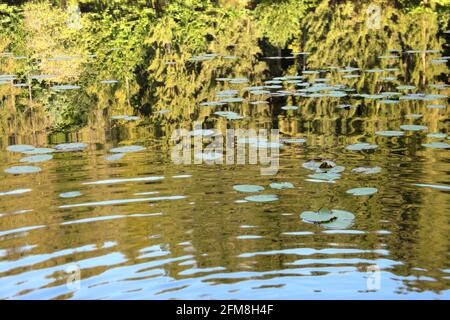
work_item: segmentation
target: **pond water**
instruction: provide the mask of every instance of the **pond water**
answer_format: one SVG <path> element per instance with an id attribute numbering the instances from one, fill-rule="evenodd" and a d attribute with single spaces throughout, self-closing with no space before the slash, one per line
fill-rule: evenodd
<path id="1" fill-rule="evenodd" d="M 426 28 L 413 18 L 411 23 L 424 33 L 415 38 L 405 32 L 405 38 L 381 32 L 378 42 L 359 43 L 348 34 L 362 31 L 350 23 L 333 39 L 325 34 L 311 33 L 300 48 L 310 54 L 296 54 L 293 49 L 277 50 L 245 28 L 228 37 L 229 43 L 211 41 L 210 49 L 198 55 L 160 51 L 142 81 L 137 70 L 130 79 L 104 73 L 108 66 L 93 76 L 87 60 L 81 66 L 70 59 L 52 59 L 50 63 L 89 72 L 89 79 L 33 83 L 31 93 L 35 110 L 20 117 L 30 102 L 28 86 L 10 86 L 11 78 L 1 85 L 2 111 L 0 146 L 0 298 L 11 299 L 323 299 L 449 299 L 450 138 L 448 98 L 448 34 L 438 30 L 438 22 L 424 17 Z M 171 157 L 174 146 L 171 136 L 176 129 L 197 130 L 195 123 L 208 130 L 190 132 L 194 136 L 209 136 L 230 129 L 278 129 L 281 136 L 277 174 L 262 176 L 260 164 L 175 164 Z M 69 132 L 51 132 L 42 111 L 45 106 L 88 108 L 84 125 Z M 4 54 L 0 61 L 0 71 L 5 74 L 17 72 L 13 65 L 25 63 Z M 76 286 L 68 280 L 79 275 L 81 281 Z M 47 68 L 33 74 L 51 74 Z"/>

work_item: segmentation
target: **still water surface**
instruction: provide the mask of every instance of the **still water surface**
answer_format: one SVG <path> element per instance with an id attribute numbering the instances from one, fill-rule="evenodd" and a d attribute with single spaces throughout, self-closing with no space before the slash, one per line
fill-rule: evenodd
<path id="1" fill-rule="evenodd" d="M 207 83 L 207 96 L 192 94 L 190 103 L 173 105 L 162 98 L 155 108 L 150 115 L 139 114 L 140 120 L 111 119 L 119 112 L 94 111 L 88 127 L 69 134 L 38 132 L 31 134 L 3 134 L 0 146 L 0 298 L 31 299 L 295 299 L 333 298 L 382 299 L 450 299 L 449 282 L 450 150 L 423 146 L 432 142 L 449 143 L 448 89 L 429 86 L 446 82 L 449 72 L 444 62 L 434 74 L 430 61 L 444 54 L 440 46 L 434 47 L 438 52 L 408 53 L 406 44 L 397 57 L 388 62 L 373 55 L 370 63 L 352 63 L 361 70 L 337 72 L 347 65 L 312 64 L 302 55 L 291 56 L 291 52 L 284 52 L 286 59 L 269 58 L 262 52 L 252 54 L 250 64 L 264 66 L 237 72 L 224 68 L 215 73 L 207 71 L 229 62 L 204 61 L 200 72 Z M 193 121 L 222 132 L 228 128 L 278 128 L 284 138 L 305 139 L 305 142 L 285 143 L 280 150 L 280 166 L 277 176 L 262 176 L 258 165 L 177 165 L 172 163 L 170 136 L 175 128 L 194 129 Z M 83 142 L 88 146 L 80 151 L 62 151 L 51 153 L 53 158 L 43 162 L 27 164 L 19 161 L 27 155 L 6 151 L 8 145 L 28 144 L 38 147 L 51 147 L 68 142 Z M 356 215 L 353 223 L 346 228 L 330 229 L 301 220 L 300 213 L 307 211 L 317 211 L 322 208 L 346 210 Z M 308 177 L 314 173 L 303 165 L 313 159 L 328 159 L 345 168 L 338 180 L 322 182 Z M 293 95 L 296 91 L 315 83 L 343 84 L 349 89 L 343 97 Z M 393 92 L 405 97 L 408 93 L 443 94 L 426 100 L 413 98 L 395 103 L 381 102 L 379 97 L 360 97 L 351 94 Z M 266 189 L 254 194 L 276 194 L 279 200 L 269 202 L 240 202 L 252 193 L 238 192 L 232 187 L 239 184 L 260 185 Z M 265 85 L 264 81 L 285 75 L 305 77 L 296 83 L 274 79 L 281 87 L 264 88 L 272 93 L 254 97 L 244 87 Z M 203 102 L 221 100 L 215 95 L 222 90 L 238 90 L 237 97 L 244 97 L 244 102 L 213 106 L 199 106 Z M 111 159 L 111 148 L 130 145 L 145 146 L 144 150 Z M 3 170 L 20 165 L 40 166 L 39 173 L 11 174 Z M 80 267 L 80 288 L 67 286 L 68 273 L 75 265 Z M 362 142 L 377 144 L 376 150 L 349 151 L 346 146 Z M 228 120 L 213 114 L 218 110 L 233 111 L 245 117 L 241 120 Z M 376 188 L 378 192 L 365 196 L 351 195 L 347 190 L 360 187 Z M 380 167 L 382 171 L 369 174 L 351 171 L 360 167 Z M 273 182 L 289 182 L 295 187 L 279 190 L 268 187 Z M 220 77 L 247 77 L 249 82 L 235 83 L 220 81 Z M 383 130 L 403 131 L 403 136 L 386 137 L 374 133 Z M 426 131 L 401 130 L 400 125 L 425 125 Z M 411 62 L 422 58 L 426 61 L 426 71 Z M 380 81 L 380 73 L 401 79 Z M 179 85 L 182 90 L 192 79 L 187 76 Z M 359 75 L 362 80 L 342 76 L 349 73 Z M 164 81 L 159 80 L 160 94 L 164 96 Z M 417 86 L 413 89 L 396 87 L 412 83 Z M 298 110 L 283 110 L 285 105 L 298 106 Z M 303 71 L 308 69 L 323 70 L 318 74 Z M 251 58 L 245 57 L 239 63 L 245 66 Z M 339 108 L 344 103 L 357 108 Z M 171 79 L 171 87 L 177 86 L 177 80 Z M 250 104 L 262 99 L 269 103 Z M 175 108 L 184 108 L 182 113 L 175 113 Z M 434 138 L 428 133 L 442 133 Z M 428 105 L 444 105 L 439 109 Z"/>

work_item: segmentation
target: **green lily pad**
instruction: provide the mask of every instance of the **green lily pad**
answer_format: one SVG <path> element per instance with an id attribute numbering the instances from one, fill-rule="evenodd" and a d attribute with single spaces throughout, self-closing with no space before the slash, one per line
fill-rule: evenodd
<path id="1" fill-rule="evenodd" d="M 14 174 L 19 174 L 36 173 L 40 172 L 42 169 L 38 167 L 32 166 L 14 166 L 3 170 L 7 173 Z"/>
<path id="2" fill-rule="evenodd" d="M 294 185 L 291 183 L 287 182 L 283 182 L 281 183 L 271 183 L 270 186 L 273 189 L 290 189 L 294 188 Z"/>
<path id="3" fill-rule="evenodd" d="M 351 220 L 355 219 L 355 217 L 353 213 L 346 211 L 342 210 L 334 209 L 332 211 L 332 215 L 336 218 L 340 220 Z"/>
<path id="4" fill-rule="evenodd" d="M 323 223 L 320 225 L 327 229 L 338 230 L 342 230 L 347 229 L 353 224 L 353 220 L 341 219 L 337 219 L 331 222 Z"/>
<path id="5" fill-rule="evenodd" d="M 450 144 L 449 144 L 442 142 L 430 142 L 432 143 L 422 144 L 422 146 L 430 148 L 442 149 L 446 149 L 450 148 Z"/>
<path id="6" fill-rule="evenodd" d="M 374 174 L 379 173 L 381 172 L 381 168 L 377 166 L 373 167 L 358 167 L 353 169 L 352 172 L 367 174 Z"/>
<path id="7" fill-rule="evenodd" d="M 357 144 L 352 144 L 347 146 L 346 149 L 352 151 L 353 151 L 372 150 L 377 148 L 379 146 L 375 144 L 363 143 L 355 143 Z"/>
<path id="8" fill-rule="evenodd" d="M 32 147 L 34 146 L 28 145 L 11 145 L 6 148 L 6 150 L 12 152 L 16 152 L 21 153 L 27 151 L 31 151 L 36 148 Z"/>
<path id="9" fill-rule="evenodd" d="M 264 190 L 264 187 L 257 185 L 236 185 L 232 187 L 237 191 L 242 192 L 259 192 Z"/>
<path id="10" fill-rule="evenodd" d="M 53 157 L 52 155 L 44 154 L 42 155 L 37 155 L 25 157 L 21 159 L 20 158 L 20 162 L 25 163 L 33 163 L 44 162 L 52 159 Z"/>
<path id="11" fill-rule="evenodd" d="M 330 210 L 324 209 L 326 210 L 322 209 L 318 212 L 306 211 L 301 213 L 300 216 L 303 220 L 310 222 L 316 223 L 325 222 L 331 221 L 334 218 Z"/>
<path id="12" fill-rule="evenodd" d="M 319 180 L 333 181 L 338 179 L 342 176 L 340 174 L 336 173 L 315 173 L 317 174 L 312 174 L 307 176 L 312 179 Z"/>
<path id="13" fill-rule="evenodd" d="M 55 149 L 49 148 L 35 148 L 31 150 L 24 151 L 21 153 L 28 154 L 46 154 L 55 152 Z"/>
<path id="14" fill-rule="evenodd" d="M 302 166 L 307 169 L 310 170 L 316 171 L 322 167 L 331 168 L 335 167 L 336 165 L 337 164 L 330 160 L 326 160 L 320 161 L 311 160 L 309 161 L 304 163 Z M 320 169 L 319 172 L 321 172 Z"/>
<path id="15" fill-rule="evenodd" d="M 408 131 L 423 131 L 428 130 L 428 127 L 421 125 L 402 125 L 399 127 L 403 130 Z"/>
<path id="16" fill-rule="evenodd" d="M 356 188 L 347 190 L 346 193 L 348 193 L 357 196 L 364 196 L 373 194 L 377 192 L 378 192 L 378 190 L 377 188 L 365 187 L 363 188 Z"/>
<path id="17" fill-rule="evenodd" d="M 443 133 L 430 133 L 426 135 L 428 136 L 426 137 L 433 138 L 443 139 L 447 137 L 447 135 Z"/>
<path id="18" fill-rule="evenodd" d="M 63 144 L 60 144 L 54 147 L 58 150 L 61 151 L 80 151 L 86 148 L 87 146 L 86 144 L 82 143 L 67 143 Z"/>
<path id="19" fill-rule="evenodd" d="M 268 202 L 275 201 L 279 200 L 277 195 L 269 194 L 266 195 L 258 195 L 246 197 L 245 200 L 253 202 Z"/>
<path id="20" fill-rule="evenodd" d="M 375 134 L 381 136 L 391 137 L 402 136 L 404 135 L 404 132 L 400 131 L 376 131 Z"/>
<path id="21" fill-rule="evenodd" d="M 413 90 L 417 87 L 414 86 L 408 85 L 399 85 L 401 86 L 397 86 L 396 89 L 399 90 Z"/>

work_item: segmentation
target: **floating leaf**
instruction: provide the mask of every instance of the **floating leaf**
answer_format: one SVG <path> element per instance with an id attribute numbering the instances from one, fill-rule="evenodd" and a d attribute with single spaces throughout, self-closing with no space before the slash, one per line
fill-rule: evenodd
<path id="1" fill-rule="evenodd" d="M 332 215 L 336 218 L 340 220 L 351 220 L 355 219 L 355 217 L 353 213 L 346 211 L 342 210 L 334 209 L 332 211 Z"/>
<path id="2" fill-rule="evenodd" d="M 318 180 L 326 180 L 331 181 L 339 179 L 341 176 L 340 174 L 334 173 L 318 173 L 309 175 L 307 176 L 310 177 L 310 178 Z"/>
<path id="3" fill-rule="evenodd" d="M 28 145 L 11 145 L 6 148 L 7 151 L 14 152 L 22 153 L 27 151 L 31 151 L 36 148 L 32 147 L 34 146 Z"/>
<path id="4" fill-rule="evenodd" d="M 429 129 L 425 126 L 421 125 L 402 125 L 399 127 L 403 130 L 408 131 L 420 131 L 427 130 Z"/>
<path id="5" fill-rule="evenodd" d="M 371 150 L 375 149 L 379 146 L 375 144 L 363 143 L 355 143 L 357 144 L 352 144 L 346 147 L 347 150 L 354 151 Z"/>
<path id="6" fill-rule="evenodd" d="M 311 160 L 309 161 L 304 163 L 303 166 L 305 169 L 316 171 L 322 167 L 322 168 L 326 167 L 327 168 L 332 168 L 336 166 L 336 165 L 337 164 L 332 161 L 328 160 L 318 161 Z M 321 172 L 320 169 L 319 172 Z"/>
<path id="7" fill-rule="evenodd" d="M 413 90 L 417 87 L 414 86 L 406 85 L 401 85 L 396 87 L 398 91 L 399 90 Z"/>
<path id="8" fill-rule="evenodd" d="M 294 185 L 291 183 L 287 182 L 283 182 L 281 183 L 271 183 L 270 186 L 273 189 L 289 189 L 294 188 Z"/>
<path id="9" fill-rule="evenodd" d="M 55 149 L 62 151 L 80 151 L 86 148 L 87 146 L 86 144 L 82 143 L 66 143 L 64 144 L 60 144 L 56 146 L 55 145 Z"/>
<path id="10" fill-rule="evenodd" d="M 55 149 L 49 148 L 35 148 L 31 150 L 24 151 L 21 153 L 28 154 L 46 154 L 55 152 Z"/>
<path id="11" fill-rule="evenodd" d="M 353 220 L 341 219 L 336 219 L 336 220 L 329 222 L 321 224 L 324 228 L 331 229 L 340 230 L 347 229 L 353 224 Z"/>
<path id="12" fill-rule="evenodd" d="M 430 133 L 426 135 L 428 136 L 426 137 L 433 138 L 443 139 L 447 137 L 447 135 L 443 133 Z"/>
<path id="13" fill-rule="evenodd" d="M 403 136 L 404 134 L 404 132 L 400 131 L 376 131 L 375 134 L 377 135 L 389 137 Z"/>
<path id="14" fill-rule="evenodd" d="M 33 163 L 44 162 L 52 159 L 53 157 L 52 155 L 44 154 L 42 155 L 37 155 L 25 157 L 21 159 L 20 158 L 20 162 L 25 163 Z"/>
<path id="15" fill-rule="evenodd" d="M 264 187 L 257 185 L 236 185 L 232 187 L 237 191 L 242 192 L 259 192 L 265 189 L 264 188 Z"/>
<path id="16" fill-rule="evenodd" d="M 331 221 L 333 218 L 331 211 L 320 211 L 318 212 L 306 211 L 301 213 L 300 217 L 304 220 L 310 222 L 316 223 L 323 222 Z"/>
<path id="17" fill-rule="evenodd" d="M 268 194 L 266 195 L 258 195 L 246 197 L 245 200 L 253 202 L 269 202 L 278 200 L 278 199 L 277 195 Z"/>
<path id="18" fill-rule="evenodd" d="M 422 146 L 430 148 L 442 149 L 446 149 L 450 148 L 450 144 L 449 144 L 442 142 L 430 142 L 432 143 L 422 144 Z"/>
<path id="19" fill-rule="evenodd" d="M 353 213 L 347 211 L 334 209 L 330 211 L 329 209 L 323 208 L 317 212 L 313 212 L 309 211 L 303 212 L 300 216 L 302 219 L 308 222 L 318 223 L 322 226 L 329 229 L 345 229 L 351 226 L 353 222 L 355 217 Z"/>
<path id="20" fill-rule="evenodd" d="M 36 173 L 41 171 L 42 169 L 38 167 L 32 166 L 14 166 L 3 170 L 7 173 L 14 174 L 19 174 Z"/>
<path id="21" fill-rule="evenodd" d="M 356 188 L 347 190 L 346 193 L 351 194 L 357 196 L 361 196 L 370 195 L 375 193 L 379 191 L 378 190 L 377 188 L 365 187 L 363 188 Z"/>
<path id="22" fill-rule="evenodd" d="M 358 167 L 353 169 L 352 172 L 354 172 L 366 174 L 372 174 L 379 173 L 381 172 L 381 168 L 377 166 L 375 167 Z"/>

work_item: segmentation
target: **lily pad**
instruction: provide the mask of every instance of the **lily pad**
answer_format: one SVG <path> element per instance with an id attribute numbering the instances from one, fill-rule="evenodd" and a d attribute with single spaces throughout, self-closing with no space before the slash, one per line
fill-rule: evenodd
<path id="1" fill-rule="evenodd" d="M 82 143 L 67 143 L 63 144 L 60 144 L 54 147 L 58 150 L 61 151 L 80 151 L 86 148 L 87 146 L 86 144 Z"/>
<path id="2" fill-rule="evenodd" d="M 377 148 L 379 146 L 375 144 L 363 143 L 355 143 L 357 144 L 352 144 L 347 146 L 346 149 L 352 151 L 353 151 L 372 150 Z"/>
<path id="3" fill-rule="evenodd" d="M 447 135 L 443 133 L 430 133 L 426 135 L 428 136 L 426 137 L 433 138 L 443 139 L 447 137 Z"/>
<path id="4" fill-rule="evenodd" d="M 336 220 L 322 224 L 320 225 L 327 229 L 338 230 L 342 230 L 347 229 L 353 224 L 353 220 L 343 219 L 336 219 Z"/>
<path id="5" fill-rule="evenodd" d="M 339 179 L 341 176 L 340 174 L 336 173 L 318 173 L 314 174 L 308 175 L 311 179 L 321 180 L 332 181 Z"/>
<path id="6" fill-rule="evenodd" d="M 375 134 L 381 136 L 390 137 L 403 136 L 404 134 L 404 132 L 400 131 L 391 131 L 387 130 L 389 131 L 376 131 Z"/>
<path id="7" fill-rule="evenodd" d="M 53 157 L 52 155 L 44 154 L 42 155 L 37 155 L 25 157 L 21 159 L 20 158 L 20 162 L 25 163 L 33 163 L 44 162 L 52 159 Z"/>
<path id="8" fill-rule="evenodd" d="M 423 131 L 428 130 L 428 127 L 421 125 L 402 125 L 399 127 L 403 130 L 408 131 Z"/>
<path id="9" fill-rule="evenodd" d="M 311 160 L 309 161 L 304 163 L 302 166 L 307 169 L 310 170 L 321 172 L 322 171 L 317 169 L 324 168 L 332 168 L 336 166 L 336 165 L 337 164 L 330 160 L 325 160 L 319 161 Z"/>
<path id="10" fill-rule="evenodd" d="M 28 145 L 11 145 L 6 148 L 7 151 L 14 152 L 22 153 L 26 151 L 31 151 L 36 148 L 32 147 L 34 146 Z"/>
<path id="11" fill-rule="evenodd" d="M 237 191 L 242 192 L 259 192 L 265 189 L 264 188 L 264 187 L 257 185 L 236 185 L 232 187 Z"/>
<path id="12" fill-rule="evenodd" d="M 145 147 L 134 145 L 130 146 L 127 146 L 115 148 L 111 149 L 110 152 L 115 153 L 125 153 L 142 151 L 146 149 Z"/>
<path id="13" fill-rule="evenodd" d="M 381 172 L 381 168 L 377 166 L 373 167 L 358 167 L 353 169 L 352 172 L 367 174 L 374 174 L 379 173 Z"/>
<path id="14" fill-rule="evenodd" d="M 355 218 L 354 214 L 350 212 L 342 210 L 333 209 L 331 211 L 325 208 L 323 208 L 316 212 L 306 211 L 301 214 L 300 217 L 307 222 L 318 223 L 322 226 L 329 229 L 345 229 L 351 226 Z"/>
<path id="15" fill-rule="evenodd" d="M 340 220 L 351 220 L 355 219 L 355 217 L 353 213 L 346 211 L 342 210 L 334 209 L 332 211 L 332 215 L 336 218 Z"/>
<path id="16" fill-rule="evenodd" d="M 430 148 L 442 149 L 446 149 L 450 148 L 450 144 L 449 144 L 442 142 L 430 142 L 432 143 L 422 144 L 422 146 Z"/>
<path id="17" fill-rule="evenodd" d="M 271 183 L 270 186 L 273 189 L 290 189 L 294 188 L 294 185 L 291 183 L 287 182 L 283 182 L 281 183 Z"/>
<path id="18" fill-rule="evenodd" d="M 408 85 L 399 85 L 401 86 L 397 86 L 396 89 L 399 90 L 413 90 L 417 87 L 414 86 Z"/>
<path id="19" fill-rule="evenodd" d="M 30 166 L 14 166 L 3 170 L 7 173 L 14 174 L 19 174 L 36 173 L 40 172 L 42 170 L 40 167 Z"/>
<path id="20" fill-rule="evenodd" d="M 306 211 L 301 213 L 300 217 L 304 220 L 310 222 L 316 223 L 325 222 L 331 221 L 333 218 L 332 212 L 330 210 L 326 209 L 322 209 L 318 211 L 320 212 Z"/>
<path id="21" fill-rule="evenodd" d="M 365 187 L 363 188 L 356 188 L 347 190 L 346 193 L 348 193 L 357 196 L 362 196 L 371 195 L 377 192 L 378 192 L 378 190 L 377 188 Z"/>
<path id="22" fill-rule="evenodd" d="M 270 202 L 279 200 L 277 195 L 269 194 L 266 195 L 258 195 L 246 197 L 245 200 L 253 202 Z"/>
<path id="23" fill-rule="evenodd" d="M 55 149 L 49 148 L 35 148 L 31 150 L 24 151 L 21 153 L 28 154 L 47 154 L 55 152 Z"/>

